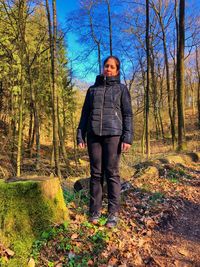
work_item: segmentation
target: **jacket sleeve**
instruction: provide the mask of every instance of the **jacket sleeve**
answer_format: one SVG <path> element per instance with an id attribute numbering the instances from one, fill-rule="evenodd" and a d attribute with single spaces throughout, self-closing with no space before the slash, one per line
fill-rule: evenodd
<path id="1" fill-rule="evenodd" d="M 121 101 L 121 107 L 123 123 L 123 127 L 122 138 L 121 137 L 122 142 L 130 144 L 132 144 L 133 140 L 133 115 L 131 102 L 131 98 L 130 93 L 126 86 L 123 86 L 122 96 Z"/>
<path id="2" fill-rule="evenodd" d="M 80 120 L 79 125 L 77 129 L 77 144 L 81 143 L 85 143 L 85 139 L 86 135 L 88 121 L 90 113 L 90 100 L 89 96 L 90 92 L 90 88 L 89 88 L 86 94 L 85 100 L 83 106 Z"/>

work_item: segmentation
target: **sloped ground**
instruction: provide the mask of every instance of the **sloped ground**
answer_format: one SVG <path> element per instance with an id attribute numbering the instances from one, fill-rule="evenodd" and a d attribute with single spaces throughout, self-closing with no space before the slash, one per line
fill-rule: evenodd
<path id="1" fill-rule="evenodd" d="M 184 201 L 184 204 L 177 215 L 174 219 L 172 225 L 167 227 L 165 230 L 160 229 L 160 231 L 154 231 L 154 233 L 151 241 L 153 250 L 152 251 L 152 255 L 156 263 L 160 266 L 195 266 L 200 266 L 200 219 L 199 221 L 200 208 L 199 203 L 192 202 L 188 201 Z"/>
<path id="2" fill-rule="evenodd" d="M 94 226 L 88 223 L 87 217 L 88 205 L 88 192 L 83 190 L 76 194 L 66 191 L 65 194 L 67 204 L 70 210 L 70 217 L 71 221 L 62 226 L 56 226 L 43 234 L 41 239 L 34 244 L 32 256 L 37 266 L 41 267 L 50 266 L 62 267 L 71 266 L 77 266 L 81 267 L 88 266 L 164 266 L 200 266 L 200 195 L 199 189 L 200 183 L 200 165 L 197 161 L 200 154 L 193 153 L 190 155 L 173 155 L 151 162 L 146 162 L 138 164 L 132 167 L 133 176 L 129 182 L 127 189 L 122 195 L 122 203 L 118 228 L 109 231 L 104 225 L 106 221 L 106 211 L 107 205 L 105 200 L 104 203 L 103 215 L 100 222 L 100 226 Z M 0 244 L 0 264 L 2 257 L 5 262 L 16 255 L 13 255 L 12 247 L 8 248 Z M 1 166 L 9 165 L 3 157 Z"/>
<path id="3" fill-rule="evenodd" d="M 200 266 L 200 198 L 200 169 L 198 165 L 190 167 L 188 173 L 191 177 L 189 181 L 185 181 L 181 184 L 176 186 L 174 193 L 179 192 L 179 195 L 176 202 L 179 206 L 178 212 L 174 214 L 173 219 L 170 224 L 168 224 L 166 228 L 159 228 L 153 232 L 152 238 L 151 240 L 152 248 L 151 252 L 154 259 L 158 266 L 176 266 L 180 267 L 185 266 Z"/>
<path id="4" fill-rule="evenodd" d="M 36 266 L 54 266 L 58 267 L 73 266 L 97 266 L 101 267 L 112 266 L 139 266 L 181 266 L 200 266 L 200 193 L 199 189 L 200 181 L 200 167 L 199 162 L 192 161 L 189 156 L 173 156 L 152 162 L 148 162 L 141 164 L 135 166 L 135 173 L 133 177 L 129 182 L 128 190 L 122 193 L 122 204 L 120 214 L 120 221 L 117 228 L 111 230 L 107 229 L 104 225 L 106 221 L 106 200 L 104 204 L 103 214 L 98 226 L 93 226 L 87 221 L 88 191 L 81 191 L 75 195 L 65 191 L 65 196 L 70 212 L 70 217 L 71 221 L 62 226 L 56 226 L 48 232 L 44 233 L 42 239 L 35 244 L 33 251 L 34 258 L 37 262 Z M 194 158 L 197 161 L 198 156 Z"/>
<path id="5" fill-rule="evenodd" d="M 127 161 L 127 157 L 123 159 L 125 163 L 129 163 L 123 177 L 133 176 L 129 182 L 127 189 L 122 195 L 122 203 L 118 228 L 109 231 L 104 225 L 106 221 L 106 200 L 104 204 L 103 214 L 99 226 L 94 226 L 88 223 L 87 217 L 88 205 L 88 190 L 83 190 L 75 194 L 69 191 L 65 191 L 65 198 L 70 211 L 70 221 L 60 226 L 55 225 L 52 229 L 42 234 L 41 239 L 34 244 L 30 266 L 34 266 L 34 261 L 38 267 L 94 266 L 119 266 L 123 267 L 134 266 L 184 266 L 200 266 L 200 189 L 200 164 L 197 160 L 199 154 L 191 160 L 191 156 L 183 156 L 174 155 L 152 162 L 144 162 L 132 167 L 132 162 L 140 162 L 141 156 L 136 159 L 134 153 L 134 158 Z M 6 127 L 0 128 L 0 153 L 0 170 L 1 178 L 11 177 L 16 172 L 8 156 L 8 141 L 5 134 L 1 130 Z M 36 172 L 33 160 L 25 159 L 23 163 L 23 173 L 27 175 L 38 173 L 49 175 L 52 171 L 50 164 L 51 149 L 45 145 L 42 149 L 41 162 L 41 170 Z M 66 173 L 66 177 L 72 176 L 71 183 L 75 176 L 88 176 L 87 158 L 84 151 L 77 157 L 82 159 L 77 170 L 76 164 L 69 158 L 70 163 L 68 168 L 64 165 L 62 166 Z M 194 119 L 190 117 L 191 124 L 188 129 L 187 138 L 188 150 L 193 151 L 199 150 L 199 133 L 193 123 Z M 158 158 L 161 153 L 171 153 L 170 140 L 160 141 L 151 141 L 152 153 Z M 12 247 L 8 248 L 0 244 L 0 267 L 1 260 L 6 261 L 15 256 Z M 65 182 L 69 187 L 69 178 Z M 132 150 L 137 152 L 137 148 Z"/>
<path id="6" fill-rule="evenodd" d="M 142 266 L 200 266 L 200 220 L 199 216 L 200 212 L 200 166 L 198 162 L 186 161 L 185 156 L 181 157 L 172 156 L 167 158 L 166 163 L 158 166 L 159 169 L 157 173 L 155 167 L 148 167 L 146 170 L 147 175 L 142 175 L 132 183 L 139 187 L 145 187 L 152 192 L 153 191 L 159 194 L 163 194 L 164 201 L 161 210 L 159 223 L 154 220 L 155 224 L 146 243 L 147 248 L 145 251 L 149 255 L 151 262 L 143 262 Z M 148 230 L 148 220 L 146 225 Z M 141 253 L 141 257 L 146 254 Z M 165 201 L 167 205 L 163 205 Z M 158 209 L 158 205 L 156 205 L 156 209 Z"/>

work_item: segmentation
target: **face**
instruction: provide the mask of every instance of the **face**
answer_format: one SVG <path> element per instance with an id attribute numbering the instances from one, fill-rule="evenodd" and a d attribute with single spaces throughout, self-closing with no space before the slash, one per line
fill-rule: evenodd
<path id="1" fill-rule="evenodd" d="M 104 66 L 103 73 L 106 76 L 117 76 L 119 72 L 117 69 L 117 67 L 115 59 L 111 58 L 109 58 L 105 64 Z"/>

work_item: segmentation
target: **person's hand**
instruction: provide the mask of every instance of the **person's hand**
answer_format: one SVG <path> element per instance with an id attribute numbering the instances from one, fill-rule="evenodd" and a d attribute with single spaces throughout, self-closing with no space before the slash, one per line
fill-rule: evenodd
<path id="1" fill-rule="evenodd" d="M 84 143 L 79 143 L 78 146 L 81 150 L 82 149 L 86 148 L 86 144 Z"/>
<path id="2" fill-rule="evenodd" d="M 131 146 L 130 144 L 122 142 L 121 145 L 121 151 L 123 152 L 127 152 Z"/>

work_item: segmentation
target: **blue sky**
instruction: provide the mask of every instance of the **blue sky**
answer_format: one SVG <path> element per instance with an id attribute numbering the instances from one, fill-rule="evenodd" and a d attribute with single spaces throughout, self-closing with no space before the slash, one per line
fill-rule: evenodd
<path id="1" fill-rule="evenodd" d="M 58 0 L 56 1 L 57 5 L 57 15 L 58 21 L 64 28 L 65 24 L 66 18 L 68 14 L 79 7 L 79 0 Z M 71 33 L 68 33 L 67 36 L 68 55 L 70 59 L 74 59 L 78 53 L 76 52 L 81 50 L 81 46 L 77 41 L 77 36 Z M 74 74 L 77 78 L 80 78 L 79 75 L 83 70 L 84 72 L 84 66 L 80 65 L 79 65 L 78 69 L 73 66 L 74 63 L 72 61 L 72 68 L 75 69 Z M 93 73 L 92 75 L 88 75 L 84 80 L 87 82 L 92 83 L 94 82 L 95 76 Z M 78 65 L 75 62 L 76 66 Z"/>
<path id="2" fill-rule="evenodd" d="M 56 1 L 57 5 L 57 17 L 58 21 L 61 25 L 61 27 L 64 27 L 65 25 L 66 18 L 69 13 L 78 8 L 78 0 L 58 0 Z M 68 53 L 70 57 L 73 57 L 73 55 L 79 47 L 79 45 L 76 41 L 76 36 L 75 36 L 70 33 L 67 36 Z"/>
<path id="3" fill-rule="evenodd" d="M 65 25 L 65 21 L 68 14 L 79 7 L 79 0 L 58 0 L 56 1 L 57 5 L 57 16 L 58 20 L 63 28 Z M 75 58 L 77 54 L 80 54 L 80 51 L 84 48 L 82 47 L 84 46 L 77 42 L 78 37 L 71 33 L 67 33 L 67 46 L 68 56 L 71 60 Z M 192 18 L 192 12 L 195 10 L 200 10 L 200 1 L 198 0 L 186 0 L 186 12 L 189 13 Z M 80 75 L 83 71 L 84 73 L 85 68 L 84 64 L 80 64 L 76 63 L 72 60 L 72 69 L 74 69 L 74 76 L 80 79 L 81 79 L 81 75 Z M 85 82 L 93 83 L 96 75 L 93 72 L 92 74 L 88 74 L 85 78 L 82 78 Z M 145 0 L 141 0 L 142 3 Z M 88 63 L 87 61 L 86 64 Z"/>
<path id="4" fill-rule="evenodd" d="M 62 21 L 63 23 L 67 14 L 68 13 L 72 11 L 78 7 L 78 1 L 74 0 L 57 0 L 56 3 L 57 1 L 57 6 L 58 20 Z"/>

